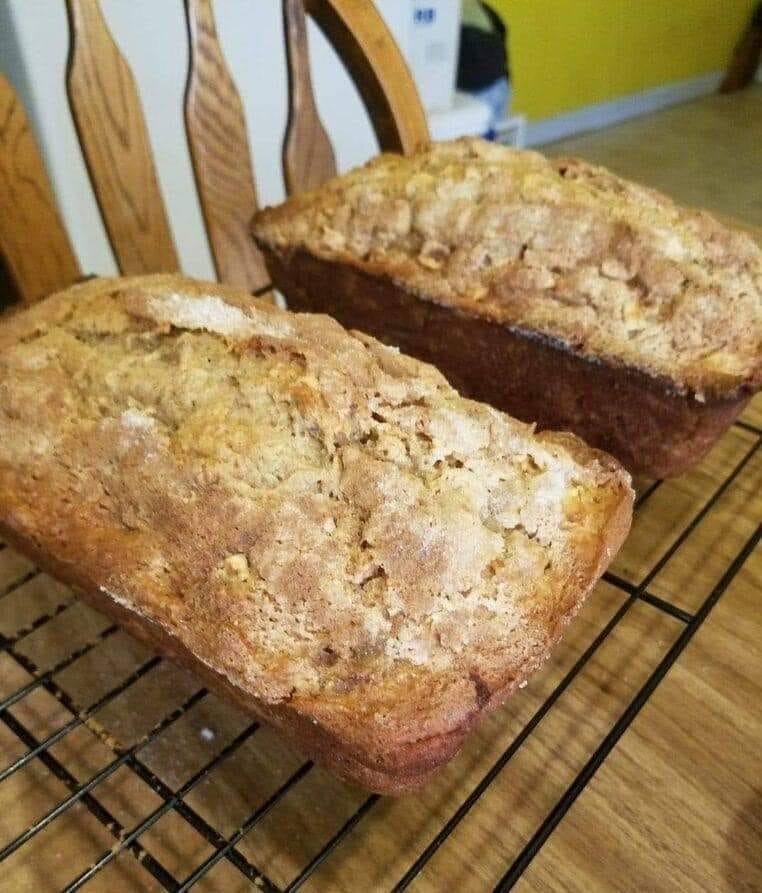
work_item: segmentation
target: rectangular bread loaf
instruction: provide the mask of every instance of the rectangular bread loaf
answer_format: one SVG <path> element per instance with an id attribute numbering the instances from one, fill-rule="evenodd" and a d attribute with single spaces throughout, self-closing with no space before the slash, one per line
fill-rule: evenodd
<path id="1" fill-rule="evenodd" d="M 349 327 L 358 328 L 437 366 L 458 390 L 544 428 L 571 430 L 620 459 L 631 471 L 656 477 L 678 474 L 702 456 L 762 384 L 762 251 L 747 234 L 727 229 L 706 213 L 681 209 L 666 197 L 575 159 L 555 159 L 470 138 L 436 145 L 414 156 L 382 155 L 365 166 L 255 216 L 252 232 L 266 257 L 274 283 L 284 294 L 291 309 L 327 312 Z"/>
<path id="2" fill-rule="evenodd" d="M 415 787 L 454 753 L 480 715 L 494 708 L 539 667 L 620 545 L 629 527 L 633 495 L 628 476 L 615 461 L 567 434 L 541 434 L 485 405 L 461 398 L 435 369 L 321 316 L 286 313 L 235 288 L 159 275 L 90 281 L 0 321 L 0 534 L 121 624 L 259 718 L 280 727 L 300 748 L 342 776 L 380 792 L 399 792 Z"/>

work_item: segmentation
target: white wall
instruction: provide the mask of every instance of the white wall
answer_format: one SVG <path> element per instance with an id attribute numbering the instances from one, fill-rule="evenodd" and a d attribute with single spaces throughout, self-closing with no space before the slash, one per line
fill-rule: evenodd
<path id="1" fill-rule="evenodd" d="M 64 85 L 68 32 L 63 0 L 0 0 L 0 66 L 16 86 L 33 118 L 63 214 L 84 271 L 101 274 L 115 273 L 116 268 L 89 182 L 70 115 Z M 101 0 L 107 21 L 138 82 L 159 176 L 183 270 L 192 275 L 210 277 L 213 269 L 200 213 L 185 136 L 182 108 L 188 61 L 186 30 L 182 0 Z M 215 11 L 222 48 L 243 99 L 260 200 L 264 204 L 279 202 L 284 195 L 280 157 L 287 107 L 285 59 L 280 0 L 216 0 Z M 327 41 L 310 22 L 309 37 L 314 87 L 320 114 L 332 138 L 341 170 L 367 160 L 379 148 L 357 91 Z M 381 12 L 405 53 L 407 49 L 410 6 L 406 0 L 376 0 Z"/>

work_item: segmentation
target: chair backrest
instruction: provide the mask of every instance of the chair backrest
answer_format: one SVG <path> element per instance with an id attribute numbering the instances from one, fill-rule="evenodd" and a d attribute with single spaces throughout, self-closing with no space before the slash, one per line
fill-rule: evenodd
<path id="1" fill-rule="evenodd" d="M 133 74 L 110 33 L 97 0 L 67 0 L 70 46 L 66 85 L 73 119 L 91 182 L 119 270 L 127 274 L 179 269 L 179 262 L 159 184 L 142 107 Z M 331 143 L 319 118 L 311 84 L 306 34 L 306 16 L 312 17 L 345 64 L 363 99 L 382 150 L 408 153 L 427 144 L 429 138 L 425 115 L 410 73 L 388 29 L 369 0 L 282 0 L 288 65 L 289 113 L 283 144 L 284 179 L 289 194 L 317 185 L 336 172 Z M 211 0 L 185 0 L 190 56 L 184 108 L 187 139 L 204 222 L 218 279 L 258 291 L 268 285 L 264 264 L 247 230 L 258 203 L 242 103 L 218 41 Z M 56 205 L 44 165 L 21 104 L 7 81 L 0 78 L 0 250 L 4 269 L 20 299 L 32 301 L 75 280 L 81 273 Z"/>
<path id="2" fill-rule="evenodd" d="M 43 296 L 56 288 L 74 281 L 80 274 L 78 263 L 59 213 L 47 173 L 24 108 L 7 79 L 0 75 L 0 254 L 4 274 L 3 285 L 9 285 L 17 298 L 32 300 Z"/>

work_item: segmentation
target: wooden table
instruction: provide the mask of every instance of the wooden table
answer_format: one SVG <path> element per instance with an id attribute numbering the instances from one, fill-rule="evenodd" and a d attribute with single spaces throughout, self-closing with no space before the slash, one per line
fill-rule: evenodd
<path id="1" fill-rule="evenodd" d="M 85 889 L 108 891 L 170 889 L 209 860 L 218 859 L 193 889 L 208 891 L 285 888 L 297 878 L 311 891 L 385 891 L 404 880 L 416 891 L 480 891 L 515 882 L 518 890 L 742 891 L 762 889 L 762 622 L 758 605 L 762 582 L 762 550 L 758 547 L 762 514 L 762 394 L 696 469 L 665 484 L 638 481 L 641 497 L 630 539 L 545 669 L 528 686 L 479 728 L 456 759 L 421 794 L 396 800 L 371 797 L 308 765 L 270 730 L 259 728 L 217 698 L 199 692 L 193 678 L 159 660 L 8 548 L 0 549 L 0 699 L 18 699 L 0 714 L 0 765 L 23 764 L 0 783 L 0 846 L 30 834 L 0 867 L 0 890 L 58 891 L 101 859 L 105 864 Z M 39 822 L 67 800 L 72 804 L 44 826 Z"/>

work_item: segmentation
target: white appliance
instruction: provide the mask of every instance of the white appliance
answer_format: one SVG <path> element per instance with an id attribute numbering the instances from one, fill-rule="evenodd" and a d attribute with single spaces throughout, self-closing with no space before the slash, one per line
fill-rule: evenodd
<path id="1" fill-rule="evenodd" d="M 416 82 L 423 105 L 429 111 L 438 111 L 452 107 L 455 83 L 460 27 L 460 0 L 414 0 L 410 5 L 410 18 L 407 44 L 403 50 Z"/>

